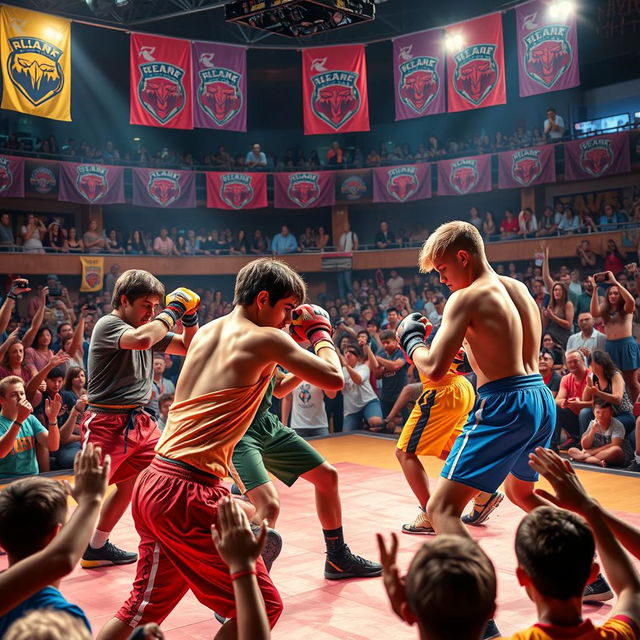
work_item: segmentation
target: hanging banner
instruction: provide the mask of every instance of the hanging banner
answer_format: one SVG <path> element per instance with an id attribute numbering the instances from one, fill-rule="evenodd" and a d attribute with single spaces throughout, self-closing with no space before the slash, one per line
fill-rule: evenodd
<path id="1" fill-rule="evenodd" d="M 167 208 L 195 208 L 196 204 L 195 177 L 195 172 L 165 169 L 132 168 L 133 205 Z"/>
<path id="2" fill-rule="evenodd" d="M 246 65 L 246 48 L 225 45 L 208 42 L 193 42 L 192 46 L 194 127 L 246 132 L 246 96 L 247 92 Z"/>
<path id="3" fill-rule="evenodd" d="M 50 15 L 3 5 L 1 9 L 1 44 L 0 49 L 3 83 L 2 108 L 40 117 L 71 122 L 71 64 L 70 21 Z"/>
<path id="4" fill-rule="evenodd" d="M 478 156 L 449 160 L 438 161 L 438 195 L 442 196 L 453 195 L 463 195 L 488 191 L 492 190 L 491 171 L 491 155 L 487 154 Z"/>
<path id="5" fill-rule="evenodd" d="M 503 189 L 527 187 L 554 182 L 556 181 L 555 161 L 555 145 L 543 145 L 531 148 L 503 152 L 498 154 L 499 164 L 499 188 Z"/>
<path id="6" fill-rule="evenodd" d="M 572 88 L 580 85 L 576 17 L 575 10 L 568 11 L 564 17 L 559 10 L 552 14 L 549 2 L 544 0 L 533 0 L 516 7 L 516 20 L 519 73 L 519 95 L 523 97 Z"/>
<path id="7" fill-rule="evenodd" d="M 578 180 L 594 178 L 630 172 L 630 149 L 628 132 L 617 133 L 592 137 L 585 139 L 564 143 L 565 155 L 565 180 Z"/>
<path id="8" fill-rule="evenodd" d="M 263 173 L 232 173 L 206 172 L 207 207 L 231 210 L 238 210 L 262 208 L 267 207 L 267 175 Z"/>
<path id="9" fill-rule="evenodd" d="M 343 170 L 334 172 L 335 176 L 336 202 L 348 204 L 360 201 L 371 201 L 372 195 L 372 169 L 352 169 L 350 170 Z"/>
<path id="10" fill-rule="evenodd" d="M 104 267 L 104 257 L 80 257 L 82 271 L 80 292 L 95 292 L 102 291 L 103 287 Z"/>
<path id="11" fill-rule="evenodd" d="M 193 129 L 191 50 L 189 41 L 137 33 L 132 33 L 130 37 L 130 124 L 182 129 Z"/>
<path id="12" fill-rule="evenodd" d="M 335 173 L 330 171 L 320 172 L 278 173 L 274 174 L 274 207 L 287 209 L 296 208 L 315 208 L 335 205 Z"/>
<path id="13" fill-rule="evenodd" d="M 58 199 L 62 201 L 86 204 L 113 204 L 125 202 L 124 185 L 124 167 L 108 166 L 93 164 L 82 164 L 66 162 L 60 162 Z"/>
<path id="14" fill-rule="evenodd" d="M 26 197 L 32 197 L 57 198 L 58 186 L 59 163 L 54 161 L 27 158 L 25 161 L 25 173 Z"/>
<path id="15" fill-rule="evenodd" d="M 421 164 L 392 167 L 382 167 L 373 169 L 373 202 L 398 202 L 402 203 L 410 201 L 425 199 L 431 197 L 431 164 Z"/>
<path id="16" fill-rule="evenodd" d="M 455 112 L 498 105 L 506 103 L 505 75 L 502 18 L 500 13 L 494 13 L 486 16 L 447 26 L 445 30 L 447 40 L 452 43 L 448 48 L 447 64 L 448 74 L 448 112 Z"/>
<path id="17" fill-rule="evenodd" d="M 434 29 L 394 39 L 393 43 L 395 92 L 395 107 L 396 121 L 442 113 L 446 111 L 445 98 L 445 75 L 443 39 L 442 29 Z"/>
<path id="18" fill-rule="evenodd" d="M 307 135 L 370 131 L 365 54 L 363 45 L 346 46 L 307 49 L 302 51 L 304 133 Z"/>
<path id="19" fill-rule="evenodd" d="M 25 160 L 22 158 L 0 155 L 0 197 L 22 198 L 25 194 L 24 182 L 25 164 Z"/>

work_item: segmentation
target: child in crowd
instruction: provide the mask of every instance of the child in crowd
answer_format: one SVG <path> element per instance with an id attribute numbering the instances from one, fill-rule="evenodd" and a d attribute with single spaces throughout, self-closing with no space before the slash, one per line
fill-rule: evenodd
<path id="1" fill-rule="evenodd" d="M 594 410 L 595 419 L 591 421 L 581 440 L 581 449 L 574 447 L 569 448 L 568 454 L 573 460 L 601 466 L 627 466 L 633 458 L 633 448 L 630 443 L 625 437 L 625 427 L 621 422 L 613 417 L 613 404 L 597 397 L 594 402 Z"/>

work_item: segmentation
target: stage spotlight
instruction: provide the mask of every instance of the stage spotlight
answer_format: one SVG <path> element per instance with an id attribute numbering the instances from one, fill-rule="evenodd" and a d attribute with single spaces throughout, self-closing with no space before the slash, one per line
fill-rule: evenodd
<path id="1" fill-rule="evenodd" d="M 549 6 L 548 13 L 549 17 L 553 19 L 564 20 L 572 13 L 575 11 L 575 3 L 571 0 L 557 0 Z"/>
<path id="2" fill-rule="evenodd" d="M 116 7 L 123 7 L 127 5 L 128 5 L 129 1 L 130 0 L 113 0 Z"/>
<path id="3" fill-rule="evenodd" d="M 447 50 L 452 51 L 459 51 L 463 47 L 464 43 L 463 36 L 459 33 L 454 34 L 445 34 L 445 46 Z"/>

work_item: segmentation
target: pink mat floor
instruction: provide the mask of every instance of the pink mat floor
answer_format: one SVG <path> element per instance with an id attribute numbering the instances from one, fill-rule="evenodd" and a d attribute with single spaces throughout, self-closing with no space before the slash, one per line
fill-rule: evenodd
<path id="1" fill-rule="evenodd" d="M 278 528 L 284 539 L 283 552 L 272 568 L 272 577 L 284 600 L 285 610 L 272 635 L 275 640 L 296 640 L 305 635 L 316 640 L 364 640 L 383 636 L 394 640 L 417 639 L 417 630 L 401 623 L 390 610 L 381 579 L 355 580 L 332 582 L 323 579 L 324 546 L 320 527 L 316 519 L 312 486 L 300 480 L 292 489 L 278 483 L 282 505 Z M 374 532 L 388 533 L 415 516 L 416 505 L 400 472 L 339 462 L 340 479 L 346 539 L 353 551 L 368 558 L 378 559 Z M 535 610 L 516 580 L 513 535 L 523 513 L 505 500 L 484 526 L 470 529 L 493 560 L 498 572 L 499 588 L 497 622 L 502 634 L 508 635 L 535 622 Z M 77 568 L 62 584 L 61 589 L 67 598 L 85 610 L 96 633 L 128 596 L 136 565 L 88 570 Z M 212 614 L 190 592 L 162 625 L 168 640 L 211 640 L 219 627 Z M 130 514 L 126 513 L 111 539 L 124 549 L 136 549 L 138 540 Z M 406 568 L 415 552 L 424 541 L 424 537 L 400 535 L 400 567 Z M 587 606 L 584 611 L 596 622 L 611 614 L 611 602 L 600 606 Z M 629 522 L 640 525 L 640 514 L 624 514 Z"/>

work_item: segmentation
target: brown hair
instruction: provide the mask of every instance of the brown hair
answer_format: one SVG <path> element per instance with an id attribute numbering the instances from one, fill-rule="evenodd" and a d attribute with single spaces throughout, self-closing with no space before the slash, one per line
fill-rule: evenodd
<path id="1" fill-rule="evenodd" d="M 83 622 L 78 618 L 62 610 L 44 609 L 39 609 L 28 612 L 11 624 L 4 636 L 4 640 L 91 640 L 91 634 Z"/>
<path id="2" fill-rule="evenodd" d="M 162 300 L 165 294 L 165 287 L 157 278 L 147 271 L 141 270 L 131 269 L 122 273 L 115 282 L 111 305 L 118 310 L 121 306 L 121 296 L 124 295 L 131 304 L 137 299 L 149 296 L 157 296 Z"/>
<path id="3" fill-rule="evenodd" d="M 269 302 L 272 307 L 281 299 L 292 296 L 297 299 L 298 305 L 305 301 L 306 295 L 306 285 L 297 272 L 284 262 L 270 258 L 260 258 L 250 262 L 243 267 L 237 275 L 235 287 L 233 304 L 245 306 L 252 304 L 258 294 L 262 291 L 267 291 L 269 295 Z"/>
<path id="4" fill-rule="evenodd" d="M 0 397 L 5 398 L 8 386 L 19 383 L 25 386 L 24 380 L 20 376 L 10 375 L 0 380 Z"/>
<path id="5" fill-rule="evenodd" d="M 520 523 L 516 533 L 515 549 L 519 565 L 523 568 L 539 593 L 548 598 L 567 600 L 582 595 L 591 571 L 595 550 L 595 543 L 591 529 L 583 518 L 573 513 L 553 507 L 538 507 L 526 515 Z"/>
<path id="6" fill-rule="evenodd" d="M 63 385 L 63 389 L 67 391 L 72 391 L 73 383 L 73 379 L 82 371 L 84 371 L 84 368 L 79 366 L 70 366 L 66 372 L 64 381 Z"/>
<path id="7" fill-rule="evenodd" d="M 10 341 L 8 345 L 5 349 L 4 354 L 0 363 L 3 367 L 7 367 L 10 365 L 9 358 L 9 353 L 12 347 L 16 344 L 23 344 L 19 338 L 15 338 Z"/>
<path id="8" fill-rule="evenodd" d="M 420 253 L 419 262 L 420 271 L 425 273 L 435 269 L 435 262 L 447 252 L 464 250 L 477 257 L 484 257 L 484 245 L 481 235 L 474 225 L 463 221 L 453 221 L 441 225 L 433 232 L 425 242 Z"/>
<path id="9" fill-rule="evenodd" d="M 0 494 L 0 545 L 14 558 L 21 559 L 35 553 L 43 548 L 46 540 L 57 525 L 61 525 L 65 522 L 67 511 L 67 495 L 62 485 L 55 480 L 38 476 L 33 476 L 18 480 L 8 485 Z"/>
<path id="10" fill-rule="evenodd" d="M 445 638 L 472 637 L 475 628 L 477 638 L 494 611 L 496 596 L 496 577 L 494 568 L 489 558 L 473 540 L 457 535 L 441 534 L 421 548 L 412 560 L 406 579 L 406 593 L 409 606 L 427 635 Z"/>

